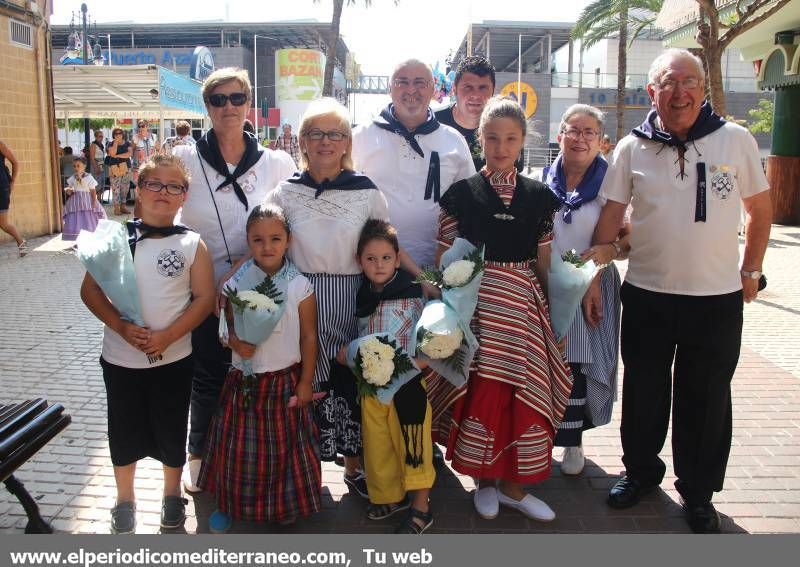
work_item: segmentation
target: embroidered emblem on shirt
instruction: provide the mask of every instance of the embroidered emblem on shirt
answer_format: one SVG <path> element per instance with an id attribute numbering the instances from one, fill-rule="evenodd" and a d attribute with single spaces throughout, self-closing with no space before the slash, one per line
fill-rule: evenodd
<path id="1" fill-rule="evenodd" d="M 711 191 L 715 198 L 723 201 L 730 198 L 735 186 L 734 183 L 735 176 L 730 170 L 729 165 L 722 165 L 718 167 L 714 166 L 710 168 L 712 173 L 711 184 Z"/>
<path id="2" fill-rule="evenodd" d="M 186 257 L 181 251 L 169 249 L 166 249 L 161 251 L 157 259 L 157 272 L 163 276 L 173 278 L 182 274 L 185 268 L 186 262 Z"/>

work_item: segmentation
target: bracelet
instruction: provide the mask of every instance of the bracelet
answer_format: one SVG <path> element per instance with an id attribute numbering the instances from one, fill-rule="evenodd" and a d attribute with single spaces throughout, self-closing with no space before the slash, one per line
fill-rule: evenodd
<path id="1" fill-rule="evenodd" d="M 622 254 L 622 250 L 618 243 L 616 242 L 611 242 L 610 244 L 612 245 L 615 250 L 616 255 L 615 255 L 614 259 L 618 259 L 621 255 Z"/>

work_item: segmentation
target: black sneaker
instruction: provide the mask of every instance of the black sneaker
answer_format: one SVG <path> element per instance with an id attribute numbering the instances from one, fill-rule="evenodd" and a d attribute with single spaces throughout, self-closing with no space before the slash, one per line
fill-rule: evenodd
<path id="1" fill-rule="evenodd" d="M 365 475 L 363 471 L 359 470 L 351 476 L 346 473 L 344 475 L 344 481 L 347 486 L 363 498 L 367 499 L 369 498 Z"/>
<path id="2" fill-rule="evenodd" d="M 136 525 L 136 506 L 135 502 L 123 502 L 115 505 L 111 511 L 111 534 L 131 534 L 135 533 Z"/>
<path id="3" fill-rule="evenodd" d="M 160 523 L 162 528 L 173 529 L 183 526 L 186 518 L 185 507 L 188 503 L 187 499 L 177 496 L 164 496 L 162 503 L 162 507 Z"/>

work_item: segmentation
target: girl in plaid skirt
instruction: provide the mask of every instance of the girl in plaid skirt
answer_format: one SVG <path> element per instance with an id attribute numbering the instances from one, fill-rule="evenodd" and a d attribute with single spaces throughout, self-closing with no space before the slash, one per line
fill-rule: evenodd
<path id="1" fill-rule="evenodd" d="M 284 287 L 285 310 L 274 330 L 264 342 L 254 345 L 237 337 L 230 305 L 228 305 L 229 345 L 233 352 L 232 368 L 226 377 L 217 412 L 211 422 L 206 452 L 198 481 L 199 486 L 216 494 L 218 509 L 209 519 L 209 529 L 216 533 L 228 531 L 234 519 L 291 523 L 299 516 L 307 516 L 320 510 L 321 475 L 318 434 L 311 407 L 313 378 L 318 347 L 316 302 L 311 284 L 285 256 L 291 238 L 288 224 L 282 210 L 274 205 L 259 205 L 251 212 L 246 225 L 248 243 L 255 266 L 271 277 L 278 287 Z M 245 387 L 242 359 L 249 359 L 255 376 L 254 384 Z M 225 285 L 236 291 L 239 277 L 252 266 L 248 261 Z"/>

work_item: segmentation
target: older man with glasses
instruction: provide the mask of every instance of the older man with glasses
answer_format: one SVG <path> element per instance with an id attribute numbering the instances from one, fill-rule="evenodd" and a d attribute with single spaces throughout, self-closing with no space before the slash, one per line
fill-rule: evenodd
<path id="1" fill-rule="evenodd" d="M 743 304 L 756 298 L 761 284 L 762 263 L 769 237 L 772 211 L 769 193 L 756 142 L 746 129 L 716 115 L 704 98 L 705 76 L 700 60 L 686 50 L 671 49 L 656 58 L 650 69 L 647 89 L 654 105 L 645 122 L 617 144 L 600 191 L 607 199 L 594 234 L 594 243 L 612 243 L 616 239 L 628 202 L 633 204 L 629 265 L 621 295 L 623 305 L 621 346 L 624 374 L 621 434 L 626 474 L 611 489 L 607 503 L 614 508 L 629 508 L 661 483 L 667 469 L 658 455 L 665 441 L 672 407 L 672 444 L 676 485 L 691 529 L 700 534 L 720 531 L 720 519 L 711 501 L 714 492 L 722 491 L 732 435 L 732 410 L 730 384 L 738 362 L 743 322 Z M 748 215 L 743 260 L 739 265 L 738 221 L 740 200 Z"/>
<path id="2" fill-rule="evenodd" d="M 436 234 L 439 211 L 439 198 L 454 183 L 475 173 L 470 151 L 464 138 L 454 129 L 439 123 L 429 106 L 434 90 L 432 72 L 427 65 L 415 58 L 398 64 L 391 76 L 390 92 L 392 101 L 371 124 L 360 127 L 354 133 L 352 152 L 356 170 L 360 170 L 370 177 L 387 198 L 391 222 L 397 228 L 400 244 L 420 267 L 433 265 L 436 246 Z"/>

